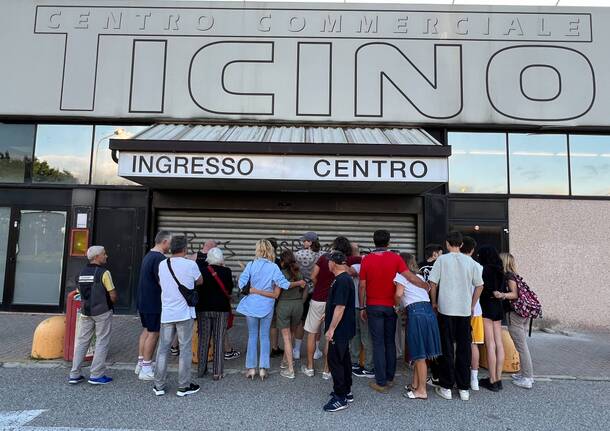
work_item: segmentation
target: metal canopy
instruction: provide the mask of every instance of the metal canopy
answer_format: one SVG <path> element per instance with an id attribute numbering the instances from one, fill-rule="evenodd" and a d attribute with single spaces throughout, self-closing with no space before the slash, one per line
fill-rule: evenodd
<path id="1" fill-rule="evenodd" d="M 310 127 L 226 125 L 170 124 L 156 124 L 129 139 L 110 139 L 110 150 L 117 151 L 159 152 L 208 152 L 266 154 L 329 154 L 383 156 L 411 156 L 448 157 L 451 153 L 450 147 L 443 145 L 424 130 L 415 128 Z"/>

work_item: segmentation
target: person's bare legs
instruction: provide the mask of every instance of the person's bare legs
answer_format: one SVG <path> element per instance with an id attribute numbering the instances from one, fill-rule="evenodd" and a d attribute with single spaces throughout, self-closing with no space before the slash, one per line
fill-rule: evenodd
<path id="1" fill-rule="evenodd" d="M 496 348 L 496 344 L 494 336 L 494 322 L 489 319 L 485 318 L 483 319 L 484 327 L 484 331 L 485 343 L 487 355 L 488 369 L 490 376 L 490 382 L 494 383 L 498 380 L 497 375 L 497 367 Z"/>
<path id="2" fill-rule="evenodd" d="M 147 334 L 144 343 L 143 349 L 143 353 L 144 361 L 148 362 L 152 360 L 156 347 L 159 336 L 159 332 L 150 332 L 146 330 Z"/>
<path id="3" fill-rule="evenodd" d="M 313 358 L 315 350 L 317 334 L 314 334 L 307 332 L 307 368 L 309 369 L 313 369 L 314 367 L 314 360 Z"/>
<path id="4" fill-rule="evenodd" d="M 497 381 L 501 380 L 502 376 L 502 372 L 505 358 L 505 351 L 504 351 L 501 321 L 494 321 L 493 324 L 494 339 L 496 343 L 496 373 Z"/>
<path id="5" fill-rule="evenodd" d="M 138 357 L 140 358 L 144 358 L 145 343 L 148 335 L 148 329 L 144 328 L 141 333 L 140 337 L 139 338 L 139 342 Z"/>
<path id="6" fill-rule="evenodd" d="M 478 372 L 480 357 L 479 349 L 477 344 L 472 343 L 471 346 L 471 370 L 477 370 Z"/>
<path id="7" fill-rule="evenodd" d="M 270 330 L 270 336 L 271 350 L 275 350 L 279 349 L 279 332 L 277 328 L 273 327 Z"/>
<path id="8" fill-rule="evenodd" d="M 286 328 L 282 328 L 281 333 L 283 338 L 284 348 L 284 357 L 286 361 L 289 371 L 293 372 L 294 370 L 292 346 L 291 337 L 291 331 L 290 327 Z"/>
<path id="9" fill-rule="evenodd" d="M 415 361 L 414 372 L 413 389 L 413 393 L 416 397 L 421 398 L 427 398 L 426 380 L 427 376 L 427 365 L 425 359 Z"/>

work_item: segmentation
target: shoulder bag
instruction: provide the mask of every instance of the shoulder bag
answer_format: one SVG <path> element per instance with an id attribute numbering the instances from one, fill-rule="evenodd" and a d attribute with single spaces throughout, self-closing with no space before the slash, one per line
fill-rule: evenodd
<path id="1" fill-rule="evenodd" d="M 174 280 L 178 286 L 180 292 L 189 306 L 193 307 L 197 305 L 199 299 L 197 290 L 195 288 L 189 289 L 180 282 L 176 276 L 172 268 L 170 258 L 166 259 L 168 268 Z"/>

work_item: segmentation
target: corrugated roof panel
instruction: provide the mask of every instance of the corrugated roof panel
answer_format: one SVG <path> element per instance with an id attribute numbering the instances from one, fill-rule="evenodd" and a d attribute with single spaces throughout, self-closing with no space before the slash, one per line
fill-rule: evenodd
<path id="1" fill-rule="evenodd" d="M 219 141 L 222 137 L 230 128 L 229 126 L 211 125 L 196 125 L 181 137 L 181 140 L 208 141 Z"/>
<path id="2" fill-rule="evenodd" d="M 383 133 L 381 129 L 377 128 L 348 128 L 344 130 L 347 137 L 348 142 L 358 144 L 387 144 L 391 142 L 388 139 Z"/>
<path id="3" fill-rule="evenodd" d="M 306 138 L 306 142 L 315 143 L 346 143 L 348 142 L 344 132 L 344 128 L 318 127 L 312 127 L 307 129 Z"/>
<path id="4" fill-rule="evenodd" d="M 230 142 L 255 142 L 337 144 L 343 143 L 360 144 L 429 145 L 442 145 L 424 130 L 416 128 L 387 128 L 343 127 L 302 127 L 280 126 L 258 126 L 186 124 L 157 124 L 137 135 L 132 139 L 151 140 L 195 141 Z"/>
<path id="5" fill-rule="evenodd" d="M 235 126 L 223 137 L 222 141 L 249 142 L 263 142 L 264 138 L 267 128 L 264 126 Z"/>
<path id="6" fill-rule="evenodd" d="M 267 132 L 265 136 L 265 142 L 279 142 L 300 143 L 305 142 L 305 127 L 268 127 Z"/>

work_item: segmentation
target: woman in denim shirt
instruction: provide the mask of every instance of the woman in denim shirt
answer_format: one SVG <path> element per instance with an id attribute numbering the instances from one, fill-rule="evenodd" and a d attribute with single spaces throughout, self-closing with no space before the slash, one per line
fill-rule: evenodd
<path id="1" fill-rule="evenodd" d="M 279 295 L 281 289 L 306 285 L 303 280 L 291 283 L 288 281 L 274 262 L 275 254 L 271 243 L 266 240 L 260 240 L 256 242 L 255 260 L 249 262 L 239 278 L 239 287 L 241 291 L 249 281 L 251 286 L 249 294 L 241 300 L 236 311 L 246 316 L 248 328 L 248 345 L 246 358 L 247 378 L 254 378 L 256 373 L 258 344 L 260 340 L 259 373 L 262 380 L 267 376 L 267 370 L 270 366 L 270 343 L 269 334 L 274 308 L 275 300 Z"/>

